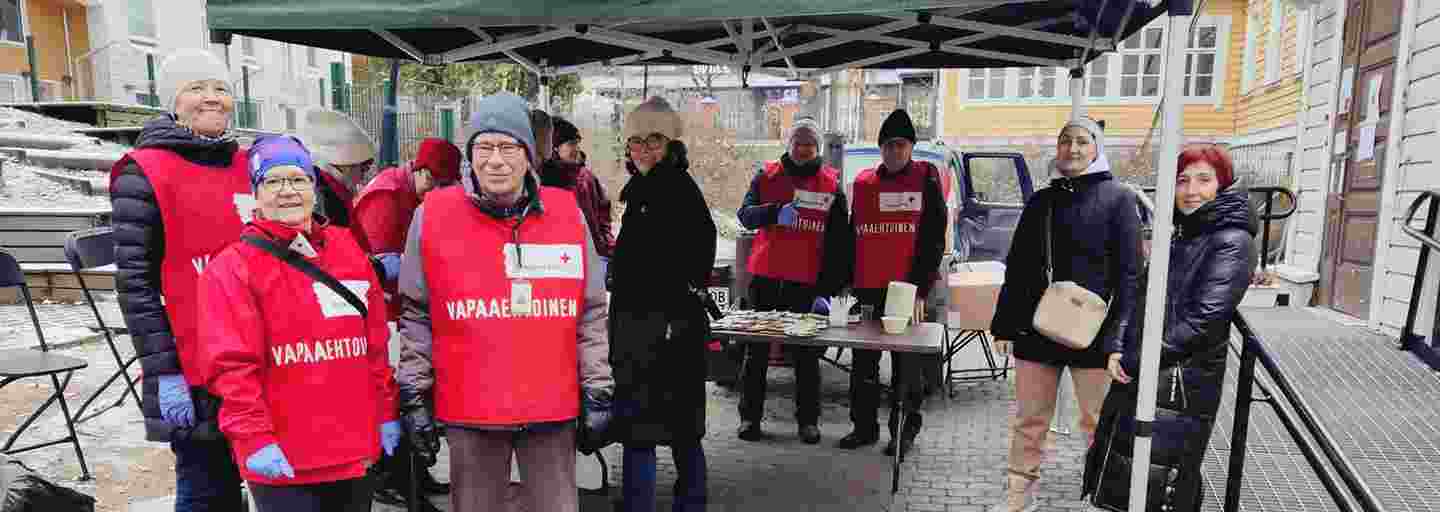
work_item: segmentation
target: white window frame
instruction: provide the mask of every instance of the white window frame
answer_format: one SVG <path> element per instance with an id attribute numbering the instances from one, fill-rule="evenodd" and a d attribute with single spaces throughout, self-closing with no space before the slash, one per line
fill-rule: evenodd
<path id="1" fill-rule="evenodd" d="M 154 34 L 147 35 L 135 33 L 132 26 L 131 11 L 132 6 L 128 2 L 132 2 L 137 0 L 128 0 L 125 11 L 126 19 L 126 32 L 132 42 L 140 45 L 152 47 L 158 46 L 159 30 L 160 24 L 158 18 L 155 14 L 156 6 L 154 0 L 147 0 L 149 4 L 151 21 L 154 28 Z"/>
<path id="2" fill-rule="evenodd" d="M 298 108 L 292 105 L 280 105 L 281 114 L 282 120 L 285 125 L 283 132 L 295 132 L 298 128 L 299 121 L 298 116 Z"/>
<path id="3" fill-rule="evenodd" d="M 1099 56 L 1086 65 L 1086 74 L 1084 91 L 1087 99 L 1102 100 L 1111 96 L 1110 92 L 1115 84 L 1113 83 L 1115 78 L 1112 73 L 1116 60 L 1113 53 L 1106 53 Z M 1099 79 L 1105 80 L 1105 94 L 1097 95 L 1093 95 L 1094 80 Z M 1097 69 L 1097 62 L 1102 59 L 1103 69 Z"/>
<path id="4" fill-rule="evenodd" d="M 1169 38 L 1167 32 L 1170 28 L 1167 23 L 1152 23 L 1119 43 L 1115 53 L 1119 62 L 1119 71 L 1116 77 L 1116 92 L 1112 95 L 1123 99 L 1157 101 L 1163 95 L 1165 78 L 1163 73 L 1165 68 L 1164 61 Z M 1160 32 L 1158 46 L 1152 48 L 1146 46 L 1148 33 L 1156 30 Z M 1153 95 L 1144 95 L 1145 80 L 1152 77 L 1155 81 L 1156 87 Z M 1135 94 L 1124 94 L 1126 77 L 1135 79 Z M 1125 65 L 1128 58 L 1134 58 L 1137 63 L 1135 74 L 1126 74 Z M 1146 73 L 1145 63 L 1148 57 L 1154 57 L 1156 65 L 1153 73 Z M 1139 48 L 1128 48 L 1128 42 L 1133 39 L 1139 42 Z M 1169 21 L 1163 17 L 1160 21 Z"/>
<path id="5" fill-rule="evenodd" d="M 1252 5 L 1247 15 L 1246 36 L 1242 66 L 1241 95 L 1247 94 L 1255 88 L 1256 76 L 1256 46 L 1258 42 L 1261 25 L 1259 14 Z"/>
<path id="6" fill-rule="evenodd" d="M 31 33 L 30 30 L 28 15 L 28 1 L 20 0 L 17 3 L 19 17 L 20 41 L 11 41 L 7 39 L 0 38 L 0 46 L 10 46 L 22 48 L 26 48 L 25 37 Z"/>
<path id="7" fill-rule="evenodd" d="M 1184 78 L 1189 79 L 1192 74 L 1189 68 L 1191 57 L 1195 58 L 1194 62 L 1198 63 L 1200 55 L 1213 54 L 1214 58 L 1211 76 L 1211 89 L 1209 94 L 1203 95 L 1191 95 L 1189 86 L 1184 88 L 1186 99 L 1209 99 L 1218 95 L 1218 89 L 1225 87 L 1224 83 L 1217 80 L 1224 75 L 1219 67 L 1221 60 L 1219 52 L 1221 47 L 1222 27 L 1215 24 L 1200 22 L 1195 25 L 1196 30 L 1192 34 L 1185 51 L 1187 62 Z M 1200 30 L 1206 28 L 1215 29 L 1215 45 L 1211 48 L 1193 48 L 1191 44 L 1198 42 Z M 1192 87 L 1196 82 L 1192 80 L 1187 83 Z"/>
<path id="8" fill-rule="evenodd" d="M 1277 0 L 1271 0 L 1270 20 L 1267 25 L 1267 32 L 1264 77 L 1264 83 L 1269 86 L 1280 79 L 1281 59 L 1281 37 L 1283 33 L 1285 16 L 1284 11 L 1284 2 Z"/>
<path id="9" fill-rule="evenodd" d="M 323 60 L 320 55 L 320 51 L 317 47 L 305 46 L 305 58 L 307 67 L 313 69 L 319 69 Z"/>
<path id="10" fill-rule="evenodd" d="M 30 92 L 23 77 L 17 74 L 0 74 L 0 82 L 9 82 L 15 90 L 15 97 L 13 101 L 18 102 L 22 102 L 29 101 Z"/>

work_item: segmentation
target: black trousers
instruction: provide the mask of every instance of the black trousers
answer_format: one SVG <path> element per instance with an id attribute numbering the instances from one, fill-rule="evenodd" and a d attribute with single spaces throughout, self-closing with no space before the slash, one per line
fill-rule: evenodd
<path id="1" fill-rule="evenodd" d="M 899 417 L 897 413 L 902 389 L 905 393 L 906 431 L 918 432 L 923 420 L 920 412 L 925 400 L 925 380 L 928 367 L 937 365 L 938 358 L 933 355 L 891 352 L 892 391 L 889 395 L 890 414 L 888 420 L 890 435 L 895 436 Z M 879 367 L 882 351 L 868 350 L 855 350 L 852 355 L 850 381 L 851 420 L 857 431 L 878 432 L 878 413 L 882 388 L 879 378 Z M 854 290 L 855 295 L 860 304 L 874 305 L 875 309 L 872 320 L 878 321 L 884 310 L 884 290 Z"/>
<path id="2" fill-rule="evenodd" d="M 825 347 L 806 347 L 790 345 L 783 348 L 791 358 L 794 365 L 796 378 L 796 419 L 799 426 L 817 425 L 820 413 L 819 396 L 820 392 L 819 359 Z M 746 343 L 745 348 L 745 357 L 742 367 L 742 395 L 739 404 L 739 414 L 742 421 L 761 422 L 763 415 L 768 383 L 767 379 L 770 345 L 765 343 Z M 756 310 L 763 311 L 775 310 L 802 313 L 810 312 L 817 295 L 812 285 L 755 276 L 750 284 Z"/>
<path id="3" fill-rule="evenodd" d="M 291 486 L 272 486 L 250 483 L 250 491 L 258 512 L 367 512 L 371 511 L 372 495 L 371 481 L 367 477 L 327 483 Z"/>

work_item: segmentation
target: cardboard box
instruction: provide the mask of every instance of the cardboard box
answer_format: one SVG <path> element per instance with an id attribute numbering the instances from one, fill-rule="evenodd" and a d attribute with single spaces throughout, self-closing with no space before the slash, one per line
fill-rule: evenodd
<path id="1" fill-rule="evenodd" d="M 950 294 L 948 322 L 951 328 L 970 330 L 989 330 L 990 324 L 995 312 L 1001 287 L 1004 281 L 1003 264 L 996 263 L 992 265 L 962 265 L 960 271 L 950 274 L 948 281 Z"/>

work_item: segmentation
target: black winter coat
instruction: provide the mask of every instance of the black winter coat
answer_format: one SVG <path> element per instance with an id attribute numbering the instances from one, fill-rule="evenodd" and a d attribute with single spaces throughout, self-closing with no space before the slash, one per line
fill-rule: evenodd
<path id="1" fill-rule="evenodd" d="M 1248 201 L 1248 193 L 1243 187 L 1233 186 L 1190 215 L 1175 214 L 1177 231 L 1172 241 L 1166 299 L 1156 417 L 1152 439 L 1152 485 L 1146 510 L 1160 511 L 1165 504 L 1178 511 L 1198 510 L 1202 495 L 1201 467 L 1222 395 L 1231 319 L 1251 280 L 1257 258 L 1253 250 L 1255 229 Z M 1094 444 L 1087 455 L 1083 493 L 1096 495 L 1100 503 L 1123 511 L 1128 504 L 1138 381 L 1127 385 L 1113 384 L 1104 402 Z M 1130 376 L 1137 376 L 1145 305 L 1142 300 L 1120 349 L 1123 367 Z"/>
<path id="2" fill-rule="evenodd" d="M 161 266 L 165 253 L 165 232 L 153 187 L 137 162 L 130 162 L 111 183 L 112 225 L 114 230 L 117 292 L 120 307 L 144 374 L 142 385 L 142 411 L 145 418 L 147 439 L 153 441 L 222 439 L 216 421 L 220 401 L 201 388 L 192 388 L 198 426 L 191 429 L 178 429 L 161 419 L 158 401 L 158 380 L 159 376 L 182 373 L 168 316 L 161 302 Z M 137 148 L 163 148 L 174 152 L 190 162 L 209 167 L 228 167 L 238 146 L 233 138 L 213 139 L 197 136 L 187 128 L 178 125 L 169 114 L 148 121 L 142 129 Z"/>
<path id="3" fill-rule="evenodd" d="M 1132 317 L 1139 288 L 1141 226 L 1139 201 L 1134 191 L 1113 179 L 1110 172 L 1096 172 L 1075 177 L 1053 179 L 1048 187 L 1035 193 L 1028 202 L 1019 221 L 1006 262 L 1006 273 L 992 324 L 992 333 L 997 339 L 1013 341 L 1015 357 L 1049 365 L 1082 368 L 1104 368 L 1107 347 L 1119 347 Z M 1109 305 L 1108 315 L 1094 342 L 1085 350 L 1072 350 L 1041 335 L 1033 329 L 1033 316 L 1048 284 L 1045 272 L 1045 223 L 1054 208 L 1052 225 L 1054 277 L 1055 281 L 1073 281 L 1104 298 Z"/>
<path id="4" fill-rule="evenodd" d="M 705 345 L 709 336 L 709 319 L 693 289 L 704 291 L 715 261 L 716 229 L 709 207 L 689 171 L 684 144 L 673 140 L 667 148 L 667 157 L 647 174 L 635 173 L 620 194 L 625 210 L 609 269 L 611 274 L 610 359 L 616 384 L 612 432 L 617 442 L 634 444 L 671 444 L 697 442 L 705 434 Z"/>

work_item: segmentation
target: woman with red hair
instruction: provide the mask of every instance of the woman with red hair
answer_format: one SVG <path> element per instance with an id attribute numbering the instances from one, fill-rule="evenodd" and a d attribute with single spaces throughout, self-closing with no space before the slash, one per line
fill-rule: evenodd
<path id="1" fill-rule="evenodd" d="M 1163 328 L 1156 417 L 1153 428 L 1147 511 L 1199 511 L 1203 496 L 1201 467 L 1220 401 L 1226 364 L 1231 320 L 1250 282 L 1256 259 L 1253 237 L 1256 231 L 1245 187 L 1236 183 L 1233 164 L 1226 150 L 1213 144 L 1188 148 L 1180 155 L 1175 197 L 1175 231 L 1171 248 Z M 1108 372 L 1113 382 L 1101 410 L 1101 419 L 1087 457 L 1083 493 L 1092 496 L 1092 504 L 1108 510 L 1125 511 L 1128 507 L 1138 385 L 1137 381 L 1145 301 L 1143 296 L 1119 350 L 1108 351 Z"/>

